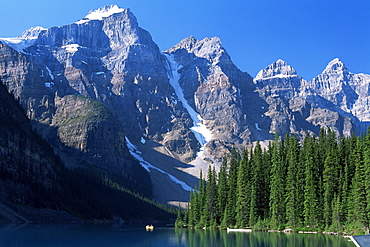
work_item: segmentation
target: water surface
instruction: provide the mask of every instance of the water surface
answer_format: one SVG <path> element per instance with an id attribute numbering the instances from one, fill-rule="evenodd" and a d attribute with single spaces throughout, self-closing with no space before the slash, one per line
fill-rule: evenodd
<path id="1" fill-rule="evenodd" d="M 310 247 L 314 246 L 337 247 L 355 246 L 342 237 L 319 234 L 294 234 L 255 232 L 250 233 L 236 232 L 227 233 L 226 231 L 177 229 L 172 228 L 158 227 L 152 232 L 146 232 L 145 226 L 135 227 L 131 226 L 117 227 L 109 225 L 24 225 L 2 225 L 0 228 L 0 247 L 60 247 L 64 246 L 73 247 L 82 247 L 86 246 L 93 247 L 97 246 L 114 247 L 130 246 L 135 247 L 195 247 L 220 246 L 231 247 L 242 246 L 265 247 Z"/>

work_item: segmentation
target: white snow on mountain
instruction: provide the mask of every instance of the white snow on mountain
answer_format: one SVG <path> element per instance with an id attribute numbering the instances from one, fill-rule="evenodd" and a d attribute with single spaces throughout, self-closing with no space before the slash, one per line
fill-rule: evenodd
<path id="1" fill-rule="evenodd" d="M 201 145 L 201 149 L 202 151 L 205 144 L 212 139 L 212 133 L 203 123 L 204 120 L 201 117 L 188 103 L 184 96 L 182 89 L 179 83 L 180 75 L 178 72 L 180 65 L 174 60 L 173 55 L 165 54 L 168 61 L 169 71 L 168 77 L 169 76 L 170 83 L 174 89 L 177 96 L 180 100 L 182 104 L 187 110 L 192 120 L 194 125 L 191 129 L 195 135 L 196 138 Z"/>
<path id="2" fill-rule="evenodd" d="M 55 78 L 53 74 L 52 73 L 52 72 L 49 67 L 45 65 L 46 69 L 47 69 L 48 73 L 52 80 L 56 79 Z"/>
<path id="3" fill-rule="evenodd" d="M 126 136 L 125 140 L 126 139 L 127 146 L 131 155 L 137 160 L 138 160 L 141 166 L 149 172 L 150 172 L 150 169 L 152 169 L 156 170 L 161 173 L 165 174 L 174 182 L 182 186 L 183 189 L 187 191 L 191 191 L 192 189 L 191 187 L 184 182 L 180 180 L 168 173 L 154 166 L 148 162 L 144 160 L 142 156 L 140 150 L 139 152 L 136 146 L 130 142 L 130 141 Z"/>
<path id="4" fill-rule="evenodd" d="M 77 44 L 71 44 L 63 46 L 60 48 L 64 48 L 67 52 L 72 53 L 73 53 L 77 52 L 80 46 Z"/>
<path id="5" fill-rule="evenodd" d="M 25 48 L 33 45 L 41 32 L 46 30 L 48 30 L 42 27 L 38 26 L 37 27 L 33 27 L 24 31 L 22 34 L 17 37 L 11 38 L 0 38 L 0 42 L 2 42 L 8 45 L 14 49 L 22 53 Z"/>
<path id="6" fill-rule="evenodd" d="M 83 24 L 88 22 L 92 20 L 101 20 L 114 14 L 123 12 L 125 10 L 116 5 L 111 5 L 109 6 L 105 6 L 100 8 L 96 10 L 92 10 L 82 19 L 76 22 L 76 24 Z"/>
<path id="7" fill-rule="evenodd" d="M 280 59 L 278 59 L 278 60 L 259 72 L 256 76 L 255 80 L 265 79 L 276 78 L 285 78 L 296 77 L 298 76 L 296 70 L 289 65 L 284 61 Z"/>

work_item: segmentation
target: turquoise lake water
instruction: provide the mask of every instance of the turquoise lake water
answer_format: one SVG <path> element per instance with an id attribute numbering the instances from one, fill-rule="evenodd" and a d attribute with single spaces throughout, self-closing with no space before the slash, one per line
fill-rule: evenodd
<path id="1" fill-rule="evenodd" d="M 111 247 L 120 247 L 124 246 L 143 247 L 195 247 L 220 246 L 231 247 L 242 246 L 265 247 L 310 247 L 314 246 L 337 247 L 356 246 L 352 243 L 342 237 L 319 234 L 290 234 L 278 233 L 256 232 L 249 233 L 237 232 L 227 233 L 226 231 L 178 229 L 161 227 L 157 227 L 151 232 L 145 231 L 145 226 L 139 227 L 115 227 L 111 225 L 4 225 L 0 225 L 0 247 L 60 247 L 64 246 L 73 247 L 82 247 L 86 246 L 93 247 L 98 246 Z"/>

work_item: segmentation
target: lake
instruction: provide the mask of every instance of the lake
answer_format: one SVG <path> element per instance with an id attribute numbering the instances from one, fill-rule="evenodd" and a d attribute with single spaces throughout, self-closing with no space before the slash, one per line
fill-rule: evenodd
<path id="1" fill-rule="evenodd" d="M 350 246 L 354 247 L 355 245 L 342 237 L 319 234 L 294 234 L 255 232 L 248 233 L 238 232 L 227 233 L 227 231 L 178 229 L 162 227 L 157 227 L 151 232 L 145 231 L 145 226 L 137 227 L 129 226 L 117 227 L 110 225 L 0 225 L 0 247 L 60 247 L 64 246 L 73 247 L 77 246 L 82 247 L 86 246 L 93 247 L 97 246 L 112 247 L 132 246 L 135 247 L 185 247 L 228 246 L 233 247 L 238 246 L 269 247 L 306 247 L 310 246 L 341 247 Z"/>

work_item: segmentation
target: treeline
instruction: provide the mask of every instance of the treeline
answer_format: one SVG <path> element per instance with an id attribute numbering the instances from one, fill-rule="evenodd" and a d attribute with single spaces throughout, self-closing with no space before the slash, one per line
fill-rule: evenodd
<path id="1" fill-rule="evenodd" d="M 179 213 L 176 225 L 198 228 L 209 227 L 224 229 L 228 227 L 264 229 L 278 229 L 291 228 L 295 230 L 335 231 L 340 232 L 345 231 L 353 233 L 366 232 L 369 226 L 370 206 L 370 134 L 360 137 L 355 136 L 338 138 L 333 131 L 321 129 L 319 137 L 308 135 L 300 142 L 296 136 L 287 135 L 282 139 L 276 135 L 274 141 L 270 142 L 267 149 L 262 150 L 260 143 L 257 143 L 254 149 L 250 151 L 246 149 L 240 154 L 233 148 L 229 158 L 224 158 L 223 163 L 218 173 L 210 167 L 207 174 L 207 182 L 200 176 L 199 188 L 191 192 L 189 205 L 184 217 Z"/>
<path id="2" fill-rule="evenodd" d="M 81 168 L 69 169 L 65 168 L 63 173 L 62 184 L 64 191 L 61 196 L 61 200 L 59 205 L 63 205 L 62 209 L 66 210 L 73 215 L 88 221 L 97 219 L 110 221 L 115 217 L 119 217 L 128 223 L 143 222 L 147 223 L 152 221 L 170 223 L 176 218 L 176 209 L 154 201 L 143 195 L 132 191 L 123 186 L 121 180 L 114 180 L 107 175 L 91 169 Z"/>

